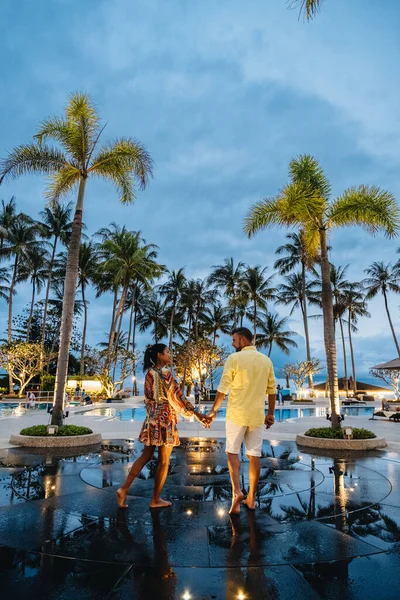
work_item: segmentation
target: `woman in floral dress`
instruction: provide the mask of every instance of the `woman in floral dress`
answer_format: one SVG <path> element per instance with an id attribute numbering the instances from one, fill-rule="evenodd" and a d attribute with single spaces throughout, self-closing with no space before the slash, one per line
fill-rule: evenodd
<path id="1" fill-rule="evenodd" d="M 150 504 L 150 508 L 159 508 L 171 506 L 171 502 L 163 500 L 160 496 L 167 477 L 172 449 L 180 444 L 177 428 L 177 412 L 185 417 L 194 417 L 206 427 L 208 426 L 208 420 L 206 416 L 196 411 L 194 406 L 184 397 L 180 388 L 169 371 L 163 371 L 163 368 L 171 363 L 171 354 L 169 348 L 164 344 L 156 344 L 146 350 L 144 357 L 144 371 L 146 372 L 144 392 L 145 396 L 146 416 L 138 439 L 145 446 L 141 455 L 133 464 L 125 482 L 117 492 L 118 507 L 127 508 L 126 499 L 132 482 L 142 469 L 153 457 L 156 447 L 158 448 L 158 463 L 155 475 L 153 495 Z"/>

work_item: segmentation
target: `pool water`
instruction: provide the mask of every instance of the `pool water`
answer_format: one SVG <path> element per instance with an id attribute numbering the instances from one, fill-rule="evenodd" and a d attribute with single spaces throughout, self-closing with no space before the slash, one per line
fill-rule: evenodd
<path id="1" fill-rule="evenodd" d="M 82 412 L 85 416 L 94 417 L 107 417 L 113 420 L 128 421 L 143 421 L 146 415 L 146 411 L 144 407 L 135 407 L 133 408 L 125 408 L 121 409 L 115 408 L 100 408 Z M 275 410 L 275 422 L 282 422 L 291 419 L 310 417 L 326 417 L 326 407 L 322 407 L 298 408 L 284 408 Z M 341 412 L 346 416 L 355 416 L 372 417 L 375 407 L 342 407 Z M 226 419 L 226 408 L 223 408 L 218 411 L 217 420 L 221 421 Z M 205 413 L 211 411 L 211 406 L 200 405 L 200 412 Z"/>
<path id="2" fill-rule="evenodd" d="M 0 403 L 0 417 L 21 416 L 27 413 L 26 412 L 32 409 L 25 409 L 25 402 L 19 403 L 15 403 L 7 402 L 5 403 Z M 34 410 L 47 410 L 48 403 L 38 403 Z"/>

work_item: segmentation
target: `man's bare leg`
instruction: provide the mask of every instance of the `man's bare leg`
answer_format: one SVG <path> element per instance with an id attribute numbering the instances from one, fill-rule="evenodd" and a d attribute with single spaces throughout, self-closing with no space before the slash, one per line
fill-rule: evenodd
<path id="1" fill-rule="evenodd" d="M 150 504 L 150 508 L 159 508 L 171 506 L 171 502 L 161 499 L 160 495 L 165 483 L 168 474 L 168 470 L 170 462 L 170 457 L 173 447 L 171 446 L 159 446 L 158 451 L 158 463 L 156 471 L 153 495 Z"/>
<path id="2" fill-rule="evenodd" d="M 138 458 L 133 464 L 124 483 L 117 491 L 117 500 L 119 508 L 127 508 L 128 506 L 126 503 L 126 496 L 128 495 L 129 489 L 133 481 L 147 463 L 153 457 L 155 446 L 145 446 L 141 454 Z"/>
<path id="3" fill-rule="evenodd" d="M 244 497 L 240 487 L 240 460 L 238 454 L 227 453 L 228 457 L 228 465 L 231 479 L 232 487 L 232 504 L 230 509 L 229 514 L 240 514 L 240 504 Z"/>
<path id="4" fill-rule="evenodd" d="M 249 509 L 254 510 L 255 508 L 255 497 L 260 475 L 260 470 L 261 466 L 260 457 L 258 457 L 247 455 L 249 462 L 249 492 L 245 501 L 243 502 Z"/>

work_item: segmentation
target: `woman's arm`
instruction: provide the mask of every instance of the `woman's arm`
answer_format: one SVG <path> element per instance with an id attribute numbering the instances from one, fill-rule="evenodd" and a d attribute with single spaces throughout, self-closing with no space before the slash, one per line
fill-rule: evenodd
<path id="1" fill-rule="evenodd" d="M 184 417 L 194 417 L 198 420 L 204 424 L 206 424 L 207 420 L 204 414 L 197 412 L 195 408 L 191 403 L 185 396 L 182 391 L 180 387 L 169 372 L 166 379 L 169 387 L 168 399 L 172 407 L 180 414 Z"/>

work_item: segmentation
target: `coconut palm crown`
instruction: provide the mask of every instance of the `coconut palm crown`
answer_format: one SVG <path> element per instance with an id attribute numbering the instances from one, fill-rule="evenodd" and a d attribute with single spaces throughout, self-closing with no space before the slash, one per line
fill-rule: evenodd
<path id="1" fill-rule="evenodd" d="M 393 194 L 376 186 L 361 185 L 347 189 L 339 197 L 332 199 L 330 183 L 318 161 L 311 155 L 301 155 L 289 163 L 289 183 L 283 187 L 276 197 L 263 200 L 253 206 L 245 220 L 244 229 L 249 237 L 261 230 L 274 225 L 303 230 L 305 244 L 311 256 L 318 250 L 322 284 L 322 302 L 324 325 L 324 336 L 331 404 L 332 426 L 336 428 L 340 427 L 338 416 L 340 407 L 339 403 L 333 311 L 333 298 L 330 280 L 330 264 L 328 258 L 328 236 L 332 230 L 340 227 L 359 225 L 371 234 L 382 232 L 389 237 L 397 236 L 400 229 L 400 211 Z"/>
<path id="2" fill-rule="evenodd" d="M 86 184 L 90 176 L 108 179 L 115 185 L 121 203 L 131 203 L 135 198 L 135 185 L 141 189 L 145 188 L 152 173 L 152 159 L 144 147 L 134 138 L 120 138 L 99 147 L 99 141 L 104 128 L 101 126 L 98 113 L 90 97 L 86 94 L 75 93 L 70 97 L 63 116 L 45 119 L 41 124 L 33 142 L 16 146 L 0 164 L 0 183 L 8 179 L 31 173 L 41 173 L 50 176 L 46 194 L 48 199 L 53 205 L 69 192 L 78 189 L 78 193 L 70 241 L 64 290 L 63 310 L 60 335 L 60 348 L 57 365 L 55 403 L 52 419 L 52 424 L 60 424 L 62 420 L 63 403 L 68 364 L 74 302 L 75 298 L 82 227 L 82 217 Z"/>

